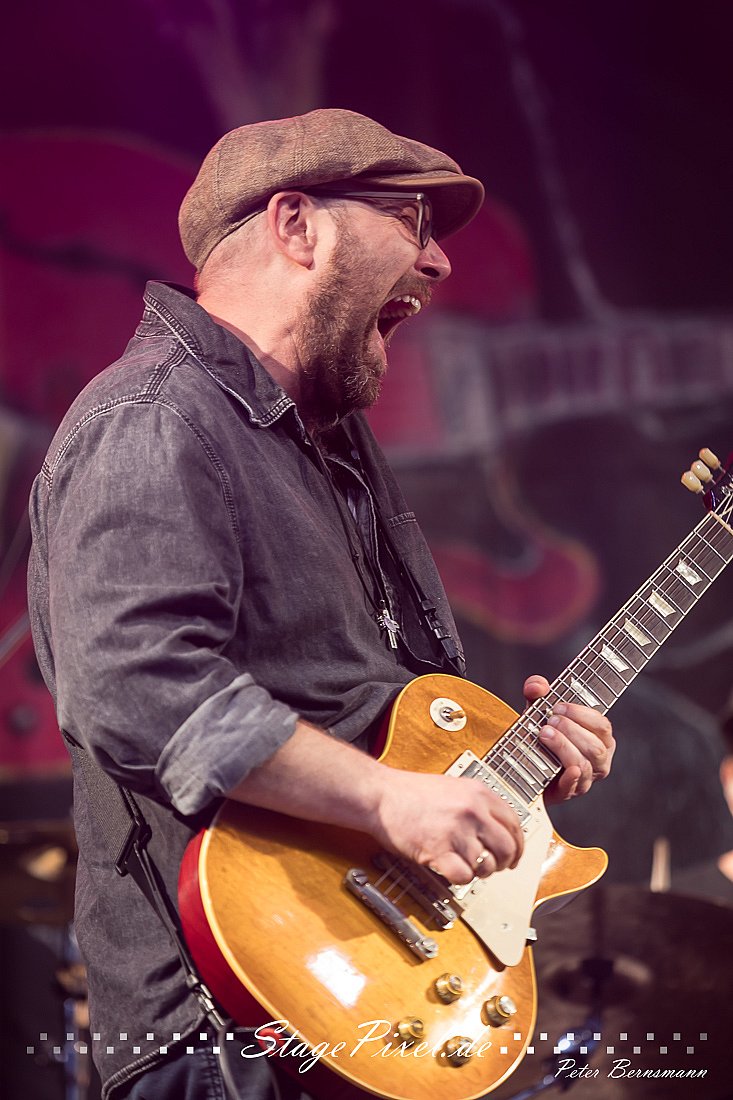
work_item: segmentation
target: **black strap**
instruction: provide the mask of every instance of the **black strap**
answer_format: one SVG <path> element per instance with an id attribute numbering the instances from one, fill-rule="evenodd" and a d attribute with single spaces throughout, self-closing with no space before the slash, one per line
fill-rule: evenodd
<path id="1" fill-rule="evenodd" d="M 462 656 L 452 636 L 439 619 L 436 605 L 425 593 L 413 573 L 397 549 L 375 499 L 375 506 L 374 510 L 382 539 L 392 558 L 394 564 L 412 598 L 425 632 L 440 644 L 444 661 L 460 676 L 465 675 L 461 664 Z"/>
<path id="2" fill-rule="evenodd" d="M 342 429 L 350 447 L 350 460 L 371 497 L 379 534 L 416 609 L 421 627 L 428 637 L 437 641 L 441 651 L 439 656 L 458 676 L 465 676 L 465 666 L 462 655 L 452 636 L 439 619 L 436 605 L 425 593 L 411 570 L 396 547 L 381 512 L 377 495 L 365 470 L 356 444 L 342 424 Z M 360 564 L 360 554 L 351 534 L 350 525 L 345 518 L 340 494 L 336 488 L 324 457 L 316 443 L 312 441 L 317 465 L 321 470 L 331 490 L 354 562 L 367 595 L 371 599 L 369 587 Z M 365 554 L 377 591 L 381 591 L 383 587 Z M 385 601 L 383 607 L 388 607 L 387 593 L 382 592 Z"/>
<path id="3" fill-rule="evenodd" d="M 188 989 L 195 995 L 207 1020 L 219 1031 L 231 1022 L 218 1010 L 211 993 L 198 974 L 184 939 L 177 912 L 167 892 L 161 876 L 147 849 L 152 831 L 132 793 L 117 783 L 96 764 L 88 752 L 66 732 L 62 731 L 70 753 L 82 777 L 87 790 L 91 815 L 97 830 L 103 837 L 118 873 L 123 877 L 129 874 L 148 901 L 164 926 L 179 956 Z"/>

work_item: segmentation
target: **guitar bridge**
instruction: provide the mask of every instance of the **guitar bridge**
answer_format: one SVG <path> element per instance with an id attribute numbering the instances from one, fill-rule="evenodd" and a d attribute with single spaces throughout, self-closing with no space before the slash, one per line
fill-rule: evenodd
<path id="1" fill-rule="evenodd" d="M 366 871 L 356 868 L 352 868 L 346 873 L 344 882 L 348 890 L 358 898 L 366 907 L 375 912 L 382 922 L 419 958 L 424 961 L 436 957 L 438 953 L 438 945 L 435 940 L 422 934 L 419 928 L 389 899 L 377 887 L 370 883 Z"/>

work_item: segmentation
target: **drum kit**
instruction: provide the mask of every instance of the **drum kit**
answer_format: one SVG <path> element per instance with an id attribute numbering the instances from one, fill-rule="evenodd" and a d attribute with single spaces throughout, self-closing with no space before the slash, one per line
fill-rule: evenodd
<path id="1" fill-rule="evenodd" d="M 96 1074 L 92 1067 L 86 975 L 73 933 L 74 886 L 77 852 L 75 835 L 71 821 L 36 820 L 0 822 L 0 925 L 30 931 L 41 929 L 57 932 L 53 939 L 57 957 L 52 983 L 63 1020 L 64 1041 L 57 1045 L 47 1037 L 53 1029 L 41 1033 L 35 1054 L 38 1067 L 62 1066 L 64 1079 L 63 1100 L 91 1100 L 98 1095 Z"/>

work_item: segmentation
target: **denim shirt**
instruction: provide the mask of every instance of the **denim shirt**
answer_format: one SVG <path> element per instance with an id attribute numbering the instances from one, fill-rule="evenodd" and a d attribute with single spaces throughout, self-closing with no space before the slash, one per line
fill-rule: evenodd
<path id="1" fill-rule="evenodd" d="M 212 320 L 185 290 L 149 283 L 142 319 L 122 358 L 94 379 L 76 400 L 56 434 L 30 497 L 33 544 L 29 569 L 30 613 L 39 665 L 56 704 L 59 727 L 78 741 L 113 778 L 137 794 L 154 831 L 150 849 L 173 899 L 184 847 L 226 793 L 291 737 L 298 715 L 361 747 L 390 702 L 414 674 L 442 667 L 439 649 L 419 620 L 413 599 L 385 552 L 377 563 L 400 625 L 401 646 L 393 651 L 375 615 L 375 591 L 354 564 L 351 515 L 290 400 L 238 338 Z M 84 785 L 75 774 L 75 821 L 79 843 L 75 929 L 88 969 L 91 1011 L 105 1096 L 152 1060 L 160 1044 L 197 1027 L 201 1012 L 182 982 L 177 957 L 153 911 L 129 878 L 120 878 L 90 820 Z M 382 518 L 394 546 L 436 608 L 441 624 L 459 645 L 442 587 L 426 544 L 362 415 L 353 415 L 342 436 L 359 465 L 355 473 L 343 458 L 336 460 Z"/>

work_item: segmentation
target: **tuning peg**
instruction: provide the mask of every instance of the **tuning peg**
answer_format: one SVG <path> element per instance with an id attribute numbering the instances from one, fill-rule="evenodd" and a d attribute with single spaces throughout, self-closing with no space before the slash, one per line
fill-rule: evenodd
<path id="1" fill-rule="evenodd" d="M 692 470 L 687 470 L 681 477 L 681 483 L 691 492 L 699 493 L 703 491 L 703 487 L 702 483 Z"/>
<path id="2" fill-rule="evenodd" d="M 713 476 L 710 468 L 703 461 L 697 460 L 691 464 L 691 472 L 698 477 L 701 482 L 708 482 L 712 480 Z"/>
<path id="3" fill-rule="evenodd" d="M 721 462 L 713 452 L 708 448 L 703 448 L 699 453 L 699 457 L 706 465 L 709 469 L 714 470 L 721 467 Z"/>

